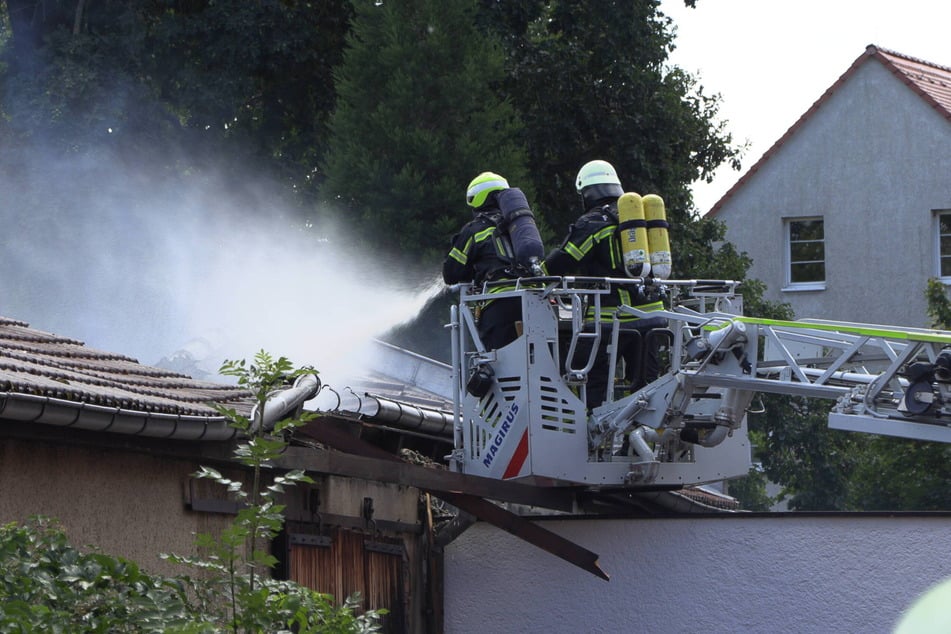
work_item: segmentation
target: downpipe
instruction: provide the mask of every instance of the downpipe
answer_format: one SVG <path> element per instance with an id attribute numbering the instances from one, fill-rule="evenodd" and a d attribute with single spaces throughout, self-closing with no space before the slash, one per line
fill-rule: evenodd
<path id="1" fill-rule="evenodd" d="M 299 376 L 295 381 L 293 387 L 272 393 L 265 402 L 263 412 L 259 412 L 259 405 L 255 405 L 251 412 L 252 430 L 257 431 L 260 427 L 265 431 L 272 431 L 276 422 L 299 411 L 305 401 L 309 400 L 315 396 L 319 390 L 321 384 L 319 379 L 313 372 Z"/>

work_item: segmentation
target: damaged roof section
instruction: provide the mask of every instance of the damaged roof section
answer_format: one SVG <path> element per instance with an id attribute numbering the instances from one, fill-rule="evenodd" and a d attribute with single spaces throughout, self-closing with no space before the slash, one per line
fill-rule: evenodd
<path id="1" fill-rule="evenodd" d="M 233 408 L 244 414 L 251 413 L 251 392 L 234 386 L 197 380 L 164 369 L 143 365 L 132 358 L 87 347 L 80 341 L 31 328 L 26 322 L 0 317 L 0 418 L 160 437 L 196 439 L 223 439 L 233 437 L 234 431 L 214 408 L 212 403 Z"/>
<path id="2" fill-rule="evenodd" d="M 379 340 L 374 340 L 372 350 L 372 369 L 366 369 L 358 376 L 351 377 L 339 386 L 324 385 L 314 402 L 315 409 L 329 415 L 388 427 L 400 434 L 412 434 L 451 443 L 453 439 L 454 420 L 452 394 L 452 373 L 449 365 L 420 355 Z M 445 455 L 444 447 L 440 447 L 431 457 Z M 405 438 L 397 448 L 404 447 Z"/>

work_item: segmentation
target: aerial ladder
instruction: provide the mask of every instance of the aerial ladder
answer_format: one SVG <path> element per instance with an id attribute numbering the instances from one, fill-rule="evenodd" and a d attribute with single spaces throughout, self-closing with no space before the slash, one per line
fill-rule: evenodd
<path id="1" fill-rule="evenodd" d="M 543 486 L 621 487 L 644 490 L 700 485 L 746 475 L 752 463 L 745 416 L 763 392 L 831 400 L 828 422 L 831 428 L 951 443 L 951 332 L 809 319 L 782 321 L 743 316 L 738 282 L 726 280 L 656 280 L 640 278 L 534 277 L 518 279 L 511 290 L 498 290 L 493 283 L 455 285 L 460 300 L 451 309 L 454 428 L 450 468 L 462 473 Z M 618 326 L 621 316 L 662 317 L 667 325 L 647 334 L 663 352 L 663 370 L 659 377 L 632 393 L 625 393 L 610 374 L 606 402 L 589 410 L 585 403 L 586 383 L 600 342 L 606 342 L 611 368 L 616 367 L 620 337 L 635 336 Z M 519 338 L 498 350 L 487 350 L 477 336 L 478 307 L 487 300 L 513 296 L 521 301 L 522 319 Z M 631 306 L 619 306 L 611 319 L 601 319 L 601 300 L 617 285 L 638 286 L 666 298 L 664 310 L 648 313 Z M 590 306 L 597 319 L 585 325 L 584 315 Z M 592 351 L 586 358 L 577 360 L 579 348 Z"/>

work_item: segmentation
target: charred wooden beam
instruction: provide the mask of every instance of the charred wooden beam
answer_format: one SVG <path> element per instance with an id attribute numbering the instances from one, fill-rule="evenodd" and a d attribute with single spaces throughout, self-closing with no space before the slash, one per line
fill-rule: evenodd
<path id="1" fill-rule="evenodd" d="M 434 546 L 441 549 L 453 541 L 473 524 L 474 524 L 477 518 L 469 513 L 460 509 L 459 513 L 451 520 L 446 523 L 435 535 Z"/>
<path id="2" fill-rule="evenodd" d="M 499 528 L 605 580 L 610 580 L 609 576 L 599 567 L 597 554 L 522 517 L 508 511 L 486 500 L 468 495 L 444 492 L 437 495 L 455 506 Z"/>
<path id="3" fill-rule="evenodd" d="M 512 502 L 520 502 L 506 497 L 546 495 L 559 490 L 531 486 L 405 464 L 397 457 L 388 453 L 381 455 L 379 449 L 360 440 L 350 430 L 318 423 L 306 426 L 305 433 L 316 440 L 339 449 L 377 456 L 379 460 L 357 456 L 346 456 L 353 460 L 374 460 L 383 468 L 372 473 L 372 479 L 408 484 L 427 491 L 455 506 L 462 511 L 485 521 L 605 580 L 610 577 L 599 567 L 597 554 L 494 504 L 483 497 Z M 295 448 L 294 455 L 283 454 L 281 462 L 298 457 L 304 458 L 300 448 Z M 408 481 L 414 475 L 423 480 L 425 471 L 426 483 Z M 325 452 L 329 458 L 340 457 L 337 453 Z M 537 506 L 546 506 L 535 500 L 527 503 Z M 462 522 L 460 533 L 469 525 Z M 569 490 L 570 502 L 575 493 Z M 400 480 L 385 479 L 399 476 Z M 302 466 L 290 468 L 308 468 Z"/>
<path id="4" fill-rule="evenodd" d="M 409 464 L 393 454 L 368 443 L 355 436 L 350 428 L 332 424 L 325 425 L 322 421 L 310 424 L 297 431 L 321 443 L 347 453 L 319 452 L 307 448 L 289 447 L 275 466 L 289 468 L 307 468 L 300 464 L 289 463 L 289 459 L 323 463 L 323 468 L 310 469 L 328 473 L 408 485 L 437 494 L 443 491 L 464 493 L 501 501 L 569 512 L 574 510 L 575 489 L 564 487 L 540 487 Z"/>
<path id="5" fill-rule="evenodd" d="M 467 493 L 501 501 L 564 511 L 572 511 L 574 494 L 561 489 L 549 489 L 467 475 L 408 464 L 391 455 L 389 459 L 371 458 L 334 451 L 316 451 L 312 449 L 290 446 L 280 457 L 270 462 L 272 466 L 281 469 L 296 469 L 410 486 L 433 493 L 438 496 L 443 492 Z"/>

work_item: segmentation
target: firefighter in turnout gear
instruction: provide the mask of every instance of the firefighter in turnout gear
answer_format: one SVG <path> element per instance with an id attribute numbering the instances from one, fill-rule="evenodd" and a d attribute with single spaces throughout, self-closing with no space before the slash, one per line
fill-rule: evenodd
<path id="1" fill-rule="evenodd" d="M 505 178 L 491 172 L 483 172 L 473 179 L 467 188 L 466 199 L 475 216 L 452 238 L 452 246 L 443 264 L 443 279 L 448 284 L 470 282 L 477 286 L 483 283 L 541 274 L 541 263 L 544 256 L 544 248 L 525 196 L 518 188 L 511 188 Z M 518 324 L 521 320 L 521 303 L 519 298 L 501 298 L 487 301 L 481 308 L 478 324 L 478 332 L 486 349 L 499 349 L 519 336 Z M 515 287 L 503 284 L 491 287 L 490 292 L 498 293 Z"/>
<path id="2" fill-rule="evenodd" d="M 617 200 L 624 192 L 614 167 L 606 161 L 596 160 L 585 164 L 577 175 L 576 188 L 582 199 L 584 213 L 572 224 L 562 245 L 549 253 L 545 262 L 547 274 L 560 276 L 569 275 L 626 278 L 619 237 Z M 610 294 L 603 295 L 601 308 L 602 332 L 599 350 L 587 380 L 587 405 L 589 410 L 604 402 L 608 385 L 610 328 L 616 307 L 623 304 L 646 310 L 660 310 L 664 305 L 658 298 L 648 297 L 643 288 L 613 285 Z M 655 346 L 648 348 L 643 345 L 649 330 L 667 325 L 662 318 L 641 319 L 621 314 L 618 358 L 625 361 L 625 379 L 632 392 L 656 378 L 658 371 L 657 351 Z M 590 351 L 591 339 L 581 339 L 575 354 L 575 360 L 587 358 Z M 589 307 L 585 317 L 587 325 L 594 320 L 594 307 Z"/>

